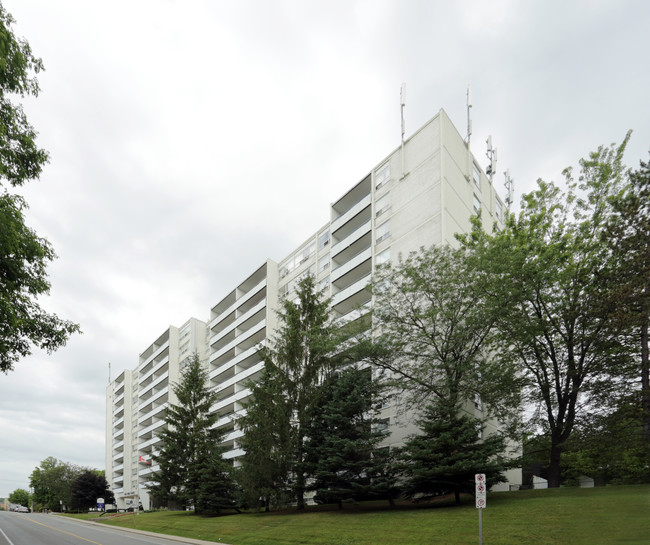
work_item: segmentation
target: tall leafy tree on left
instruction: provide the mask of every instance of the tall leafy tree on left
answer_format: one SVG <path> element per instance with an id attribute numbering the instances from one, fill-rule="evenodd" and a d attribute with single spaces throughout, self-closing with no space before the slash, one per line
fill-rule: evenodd
<path id="1" fill-rule="evenodd" d="M 28 207 L 24 198 L 11 190 L 39 178 L 44 164 L 48 161 L 48 153 L 36 144 L 36 132 L 28 121 L 21 105 L 15 100 L 27 95 L 38 96 L 39 87 L 36 75 L 44 68 L 41 59 L 34 56 L 27 41 L 14 35 L 12 27 L 14 19 L 0 3 L 0 371 L 9 372 L 19 359 L 30 354 L 35 346 L 50 352 L 64 345 L 72 333 L 80 331 L 79 325 L 47 312 L 38 303 L 38 298 L 49 293 L 50 287 L 45 266 L 57 256 L 52 246 L 25 223 L 25 212 Z"/>

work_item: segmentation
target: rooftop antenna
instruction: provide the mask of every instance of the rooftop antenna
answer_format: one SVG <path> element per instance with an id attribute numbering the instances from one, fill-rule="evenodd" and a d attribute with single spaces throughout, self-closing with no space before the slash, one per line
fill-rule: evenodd
<path id="1" fill-rule="evenodd" d="M 471 85 L 468 85 L 467 92 L 467 135 L 466 139 L 468 147 L 469 147 L 472 130 L 472 122 L 470 117 L 470 113 L 472 106 L 472 89 Z"/>
<path id="2" fill-rule="evenodd" d="M 489 178 L 491 183 L 493 182 L 493 178 L 496 171 L 497 153 L 497 149 L 492 147 L 492 138 L 489 134 L 486 142 L 487 146 L 487 150 L 486 155 L 490 163 L 486 169 L 486 173 Z"/>
<path id="3" fill-rule="evenodd" d="M 401 86 L 400 93 L 400 101 L 401 123 L 401 174 L 403 178 L 405 175 L 405 166 L 404 149 L 405 127 L 405 115 L 404 117 L 406 94 L 406 84 L 404 81 Z"/>
<path id="4" fill-rule="evenodd" d="M 508 210 L 510 210 L 512 204 L 514 199 L 514 180 L 511 178 L 509 169 L 504 172 L 505 178 L 506 197 L 505 202 L 507 206 Z"/>
<path id="5" fill-rule="evenodd" d="M 108 362 L 108 383 L 110 386 L 111 382 L 111 364 L 112 363 Z"/>

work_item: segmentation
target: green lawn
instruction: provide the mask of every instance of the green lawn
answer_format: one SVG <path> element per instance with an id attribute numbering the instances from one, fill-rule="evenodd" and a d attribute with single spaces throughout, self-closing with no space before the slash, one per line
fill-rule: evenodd
<path id="1" fill-rule="evenodd" d="M 434 545 L 474 545 L 478 543 L 478 513 L 471 498 L 467 498 L 462 506 L 405 506 L 392 509 L 367 505 L 347 506 L 343 512 L 333 509 L 310 509 L 305 512 L 259 513 L 204 518 L 183 512 L 146 513 L 99 520 L 112 524 L 159 532 L 236 545 Z M 650 485 L 585 489 L 570 488 L 490 494 L 483 515 L 483 545 L 598 545 L 603 544 L 650 545 Z"/>

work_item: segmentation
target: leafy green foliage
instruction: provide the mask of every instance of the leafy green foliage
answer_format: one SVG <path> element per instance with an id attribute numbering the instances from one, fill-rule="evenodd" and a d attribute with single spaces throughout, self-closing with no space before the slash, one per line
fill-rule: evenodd
<path id="1" fill-rule="evenodd" d="M 630 484 L 650 482 L 650 462 L 647 445 L 643 434 L 641 392 L 637 392 L 618 401 L 613 411 L 604 414 L 590 413 L 582 416 L 577 423 L 574 433 L 568 442 L 563 461 L 564 475 L 568 482 L 576 483 L 579 477 L 588 476 L 594 479 L 597 485 L 620 484 Z"/>
<path id="2" fill-rule="evenodd" d="M 500 416 L 502 420 L 515 416 L 519 403 L 517 378 L 510 366 L 503 366 L 494 356 L 494 352 L 486 351 L 486 343 L 491 337 L 496 311 L 485 312 L 485 306 L 480 304 L 485 295 L 485 277 L 470 251 L 445 247 L 426 248 L 412 254 L 398 264 L 382 267 L 373 279 L 372 290 L 375 300 L 372 330 L 365 347 L 361 346 L 362 357 L 388 372 L 393 379 L 390 384 L 402 394 L 408 406 L 417 408 L 433 403 L 450 415 L 456 414 L 465 402 L 480 396 L 487 410 Z"/>
<path id="3" fill-rule="evenodd" d="M 152 457 L 161 468 L 152 478 L 151 494 L 162 504 L 174 503 L 183 506 L 194 506 L 195 512 L 202 514 L 214 513 L 222 509 L 235 507 L 235 490 L 231 466 L 222 459 L 223 447 L 218 446 L 223 434 L 213 427 L 219 416 L 211 411 L 211 407 L 216 401 L 216 394 L 209 389 L 207 372 L 196 354 L 186 362 L 180 382 L 173 387 L 179 404 L 169 406 L 165 418 L 167 427 L 158 433 L 162 445 L 159 452 Z"/>
<path id="4" fill-rule="evenodd" d="M 603 234 L 610 247 L 616 261 L 616 268 L 612 271 L 610 280 L 614 287 L 611 298 L 616 302 L 615 317 L 622 322 L 623 328 L 628 334 L 627 342 L 634 346 L 634 364 L 622 374 L 623 380 L 629 383 L 636 383 L 640 374 L 642 412 L 643 416 L 643 431 L 650 455 L 650 358 L 649 339 L 650 311 L 650 163 L 641 161 L 639 170 L 629 173 L 629 182 L 620 193 L 611 198 L 613 213 Z"/>
<path id="5" fill-rule="evenodd" d="M 34 491 L 34 500 L 38 507 L 48 509 L 54 511 L 60 511 L 62 507 L 69 508 L 72 504 L 72 495 L 71 491 L 73 482 L 80 473 L 82 469 L 72 464 L 61 461 L 53 457 L 49 457 L 42 461 L 39 467 L 35 468 L 30 477 L 30 485 Z"/>
<path id="6" fill-rule="evenodd" d="M 418 423 L 422 433 L 411 437 L 397 456 L 400 463 L 398 467 L 404 479 L 402 486 L 404 496 L 413 498 L 422 495 L 436 495 L 454 493 L 457 505 L 460 502 L 460 493 L 473 493 L 475 485 L 475 473 L 485 473 L 488 487 L 505 481 L 503 473 L 507 467 L 503 454 L 505 447 L 505 440 L 502 435 L 494 434 L 481 438 L 479 432 L 482 426 L 482 421 L 464 414 L 449 415 L 435 406 L 429 406 L 424 412 Z"/>
<path id="7" fill-rule="evenodd" d="M 380 427 L 379 410 L 384 397 L 382 384 L 372 379 L 371 370 L 350 366 L 329 376 L 322 385 L 319 401 L 307 431 L 306 460 L 314 479 L 309 488 L 316 491 L 315 501 L 319 503 L 338 503 L 341 508 L 344 501 L 356 501 L 374 498 L 391 498 L 397 493 L 385 449 L 379 449 L 379 444 L 387 437 Z"/>
<path id="8" fill-rule="evenodd" d="M 71 483 L 71 499 L 73 509 L 84 510 L 95 507 L 97 503 L 97 498 L 103 498 L 106 504 L 110 504 L 114 503 L 114 495 L 109 486 L 103 474 L 95 471 L 85 470 L 78 475 Z"/>
<path id="9" fill-rule="evenodd" d="M 626 175 L 621 160 L 629 135 L 620 146 L 602 147 L 580 162 L 581 172 L 577 182 L 570 168 L 565 170 L 565 193 L 552 183 L 538 180 L 538 189 L 524 196 L 519 216 L 509 218 L 505 229 L 489 236 L 477 227 L 471 235 L 460 239 L 477 254 L 489 281 L 486 304 L 497 310 L 507 301 L 506 312 L 493 312 L 497 334 L 494 339 L 503 350 L 499 358 L 504 368 L 518 368 L 528 382 L 525 392 L 528 400 L 538 407 L 539 422 L 550 436 L 548 486 L 560 486 L 561 455 L 574 427 L 581 403 L 597 390 L 602 394 L 602 386 L 627 360 L 626 349 L 612 316 L 610 269 L 616 265 L 607 246 L 602 242 L 601 232 L 611 214 L 609 199 L 619 191 Z"/>
<path id="10" fill-rule="evenodd" d="M 50 352 L 64 345 L 71 334 L 81 330 L 78 325 L 45 312 L 37 302 L 38 297 L 49 293 L 50 285 L 47 279 L 46 265 L 56 257 L 52 246 L 26 225 L 24 215 L 27 205 L 22 197 L 9 193 L 4 184 L 15 187 L 38 177 L 49 155 L 35 144 L 36 132 L 29 124 L 21 106 L 12 102 L 11 95 L 37 95 L 39 88 L 35 75 L 43 68 L 42 61 L 34 56 L 27 42 L 14 36 L 11 26 L 14 20 L 0 4 L 0 371 L 8 372 L 20 358 L 31 354 L 32 345 Z"/>
<path id="11" fill-rule="evenodd" d="M 25 507 L 30 507 L 29 505 L 30 495 L 28 491 L 20 488 L 15 490 L 10 494 L 8 498 L 9 502 L 14 504 L 21 505 Z"/>

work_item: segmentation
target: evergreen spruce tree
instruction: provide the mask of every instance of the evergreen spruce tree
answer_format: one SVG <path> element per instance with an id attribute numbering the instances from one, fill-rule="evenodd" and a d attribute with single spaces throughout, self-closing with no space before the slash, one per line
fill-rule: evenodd
<path id="1" fill-rule="evenodd" d="M 334 368 L 340 343 L 336 328 L 330 317 L 328 300 L 321 297 L 316 289 L 314 276 L 308 275 L 298 282 L 295 299 L 285 299 L 279 313 L 280 325 L 269 345 L 262 349 L 261 353 L 269 378 L 274 383 L 270 392 L 277 407 L 272 418 L 278 418 L 277 426 L 271 425 L 266 428 L 270 433 L 289 434 L 286 445 L 290 450 L 287 467 L 282 463 L 268 469 L 264 481 L 266 488 L 273 479 L 269 480 L 269 475 L 274 471 L 287 472 L 285 478 L 277 477 L 290 483 L 293 498 L 299 510 L 304 508 L 309 471 L 305 456 L 306 431 L 318 402 L 321 381 Z M 276 439 L 259 437 L 260 445 L 267 441 L 274 443 Z M 263 406 L 255 409 L 249 405 L 249 410 L 262 410 Z"/>
<path id="2" fill-rule="evenodd" d="M 310 488 L 316 491 L 315 501 L 319 503 L 337 503 L 341 509 L 344 501 L 369 499 L 383 497 L 391 499 L 395 491 L 394 483 L 385 477 L 389 475 L 387 454 L 378 447 L 386 435 L 378 426 L 380 421 L 378 417 L 380 405 L 384 397 L 382 384 L 372 378 L 370 368 L 362 369 L 351 366 L 330 376 L 321 387 L 321 394 L 312 420 L 307 431 L 306 458 L 310 471 L 314 478 Z"/>
<path id="3" fill-rule="evenodd" d="M 245 406 L 245 414 L 238 419 L 238 425 L 244 434 L 239 443 L 245 452 L 241 459 L 241 465 L 237 472 L 237 481 L 242 490 L 244 505 L 253 508 L 265 507 L 265 511 L 286 505 L 290 502 L 290 495 L 289 471 L 292 453 L 291 444 L 291 411 L 286 399 L 281 378 L 275 373 L 276 367 L 268 366 L 263 369 L 262 374 L 258 381 L 250 385 L 251 395 Z"/>
<path id="4" fill-rule="evenodd" d="M 173 387 L 178 400 L 178 405 L 169 405 L 166 416 L 167 428 L 158 433 L 163 445 L 160 450 L 153 458 L 161 468 L 154 476 L 151 494 L 164 504 L 175 504 L 181 506 L 193 506 L 197 514 L 207 514 L 235 506 L 235 490 L 231 466 L 222 459 L 223 448 L 218 446 L 223 434 L 212 428 L 219 416 L 209 410 L 216 401 L 216 394 L 209 389 L 207 372 L 195 353 L 183 370 L 180 382 Z"/>
<path id="5" fill-rule="evenodd" d="M 451 414 L 430 404 L 417 422 L 423 434 L 410 437 L 398 455 L 398 469 L 403 477 L 402 488 L 404 496 L 413 498 L 422 495 L 437 495 L 454 493 L 456 504 L 460 503 L 460 493 L 473 493 L 475 485 L 475 473 L 485 473 L 488 487 L 505 481 L 503 473 L 507 466 L 501 454 L 505 449 L 505 441 L 502 435 L 494 434 L 481 439 L 480 432 L 482 421 L 457 412 Z"/>

